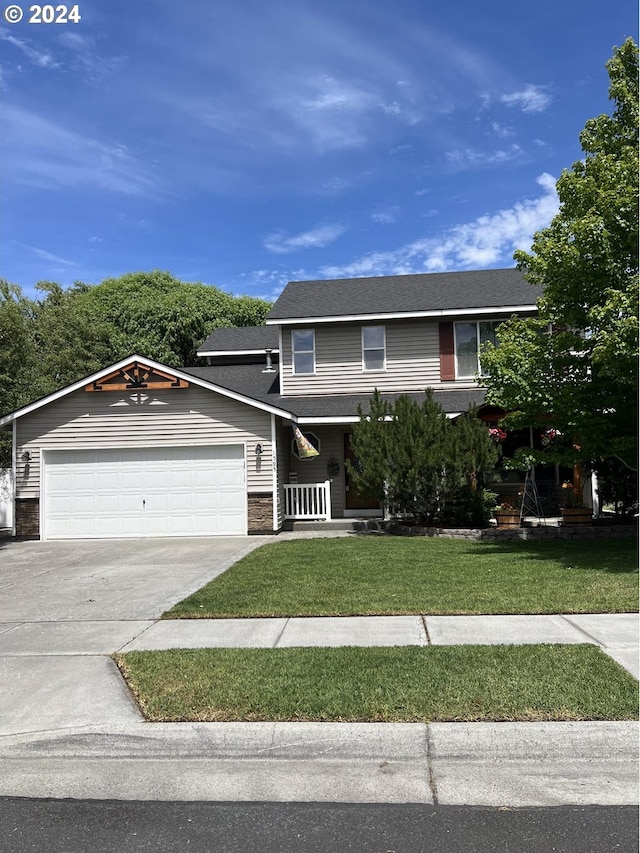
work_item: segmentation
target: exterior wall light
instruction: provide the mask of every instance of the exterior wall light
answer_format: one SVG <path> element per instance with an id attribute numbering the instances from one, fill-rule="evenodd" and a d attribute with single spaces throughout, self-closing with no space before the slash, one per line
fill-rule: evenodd
<path id="1" fill-rule="evenodd" d="M 26 450 L 21 453 L 21 460 L 24 462 L 29 462 L 31 458 L 31 456 L 30 451 Z"/>
<path id="2" fill-rule="evenodd" d="M 255 452 L 256 456 L 260 456 L 263 452 L 263 449 L 262 444 L 258 443 L 255 447 Z"/>

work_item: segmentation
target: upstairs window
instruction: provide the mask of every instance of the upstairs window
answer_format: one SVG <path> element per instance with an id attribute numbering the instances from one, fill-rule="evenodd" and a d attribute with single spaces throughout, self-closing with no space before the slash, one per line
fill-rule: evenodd
<path id="1" fill-rule="evenodd" d="M 480 348 L 484 343 L 490 342 L 496 346 L 496 329 L 502 321 L 480 321 L 476 322 L 467 322 L 455 323 L 456 378 L 472 378 L 477 374 L 483 373 L 479 355 Z"/>
<path id="2" fill-rule="evenodd" d="M 313 374 L 315 371 L 315 337 L 313 329 L 292 330 L 292 348 L 293 374 Z"/>
<path id="3" fill-rule="evenodd" d="M 366 326 L 362 328 L 362 354 L 363 370 L 368 371 L 380 371 L 385 370 L 386 364 L 386 353 L 385 330 L 385 326 Z"/>

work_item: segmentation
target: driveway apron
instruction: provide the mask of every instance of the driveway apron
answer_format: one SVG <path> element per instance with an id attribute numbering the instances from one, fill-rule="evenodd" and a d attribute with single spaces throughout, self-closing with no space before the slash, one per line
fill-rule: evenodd
<path id="1" fill-rule="evenodd" d="M 4 540 L 0 546 L 0 677 L 4 686 L 0 694 L 0 736 L 77 727 L 142 723 L 142 718 L 109 655 L 147 630 L 166 609 L 196 590 L 264 541 L 263 537 L 204 538 L 91 541 L 14 542 Z"/>

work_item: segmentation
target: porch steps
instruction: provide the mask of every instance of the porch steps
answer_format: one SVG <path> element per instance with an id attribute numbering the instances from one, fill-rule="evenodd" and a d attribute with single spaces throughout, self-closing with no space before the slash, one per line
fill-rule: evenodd
<path id="1" fill-rule="evenodd" d="M 375 522 L 380 519 L 366 518 L 339 518 L 328 520 L 288 520 L 284 522 L 282 530 L 286 532 L 308 532 L 329 530 L 344 531 L 352 531 L 377 530 Z"/>

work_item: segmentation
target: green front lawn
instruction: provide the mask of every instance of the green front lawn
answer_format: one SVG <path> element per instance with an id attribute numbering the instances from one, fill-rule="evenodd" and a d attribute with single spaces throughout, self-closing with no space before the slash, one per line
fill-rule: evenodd
<path id="1" fill-rule="evenodd" d="M 168 618 L 257 617 L 306 615 L 439 614 L 503 614 L 633 612 L 638 610 L 638 561 L 636 540 L 583 540 L 523 541 L 492 543 L 442 539 L 365 536 L 294 540 L 270 543 L 253 551 L 230 569 L 163 615 Z"/>
<path id="2" fill-rule="evenodd" d="M 173 650 L 119 654 L 114 656 L 147 719 L 153 721 L 487 721 L 608 720 L 637 719 L 638 685 L 634 678 L 598 649 L 590 645 L 531 645 L 527 646 L 373 647 Z"/>

